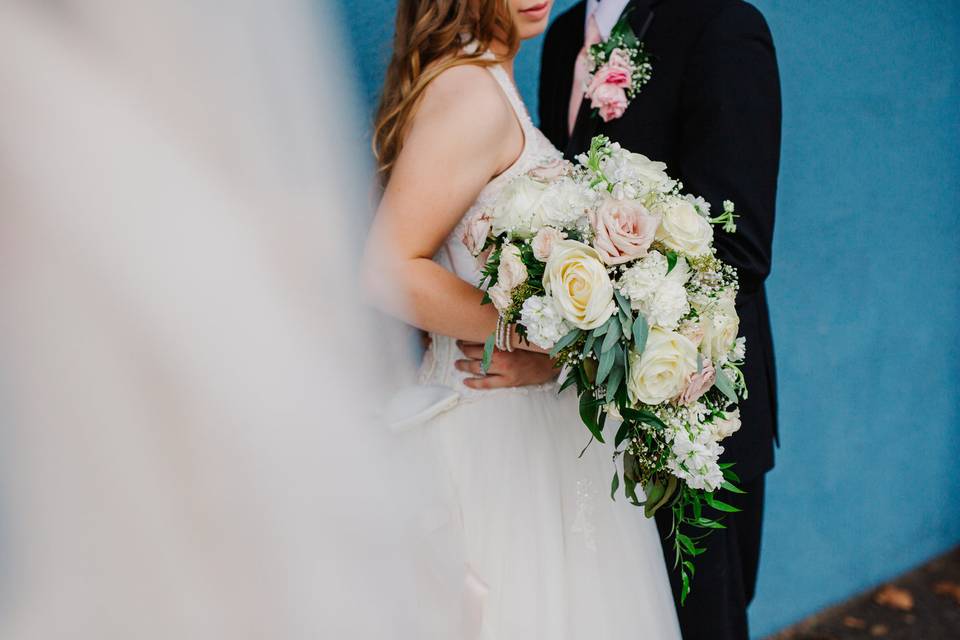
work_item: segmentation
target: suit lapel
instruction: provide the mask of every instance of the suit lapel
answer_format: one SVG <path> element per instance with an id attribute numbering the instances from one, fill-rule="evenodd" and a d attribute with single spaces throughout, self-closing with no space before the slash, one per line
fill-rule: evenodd
<path id="1" fill-rule="evenodd" d="M 599 116 L 593 116 L 589 100 L 584 99 L 577 116 L 572 134 L 569 138 L 565 150 L 565 156 L 569 159 L 589 148 L 589 144 L 603 122 Z M 623 11 L 628 13 L 628 20 L 638 40 L 643 41 L 655 14 L 650 7 L 657 2 L 653 0 L 631 0 Z M 573 82 L 572 77 L 573 63 L 571 63 L 569 76 L 566 81 L 568 101 Z M 583 39 L 581 34 L 579 39 L 580 45 L 577 49 L 582 48 Z M 581 19 L 581 25 L 585 19 L 585 7 Z"/>

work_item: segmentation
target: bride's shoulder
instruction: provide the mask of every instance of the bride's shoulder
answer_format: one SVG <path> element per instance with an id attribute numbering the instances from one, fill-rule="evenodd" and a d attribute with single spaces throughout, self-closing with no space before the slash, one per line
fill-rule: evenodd
<path id="1" fill-rule="evenodd" d="M 488 68 L 474 64 L 461 64 L 443 70 L 425 88 L 422 100 L 415 117 L 415 124 L 447 129 L 452 128 L 465 135 L 495 138 L 509 132 L 513 123 L 511 107 L 500 86 Z"/>

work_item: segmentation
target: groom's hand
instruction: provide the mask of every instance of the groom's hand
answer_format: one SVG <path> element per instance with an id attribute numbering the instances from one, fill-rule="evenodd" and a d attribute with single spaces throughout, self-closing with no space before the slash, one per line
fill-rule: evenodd
<path id="1" fill-rule="evenodd" d="M 457 344 L 466 358 L 456 361 L 455 365 L 458 370 L 469 373 L 473 376 L 465 379 L 463 384 L 474 389 L 491 389 L 543 384 L 553 380 L 559 373 L 559 369 L 555 367 L 548 355 L 522 350 L 511 352 L 495 351 L 487 375 L 482 374 L 483 344 L 458 341 Z"/>

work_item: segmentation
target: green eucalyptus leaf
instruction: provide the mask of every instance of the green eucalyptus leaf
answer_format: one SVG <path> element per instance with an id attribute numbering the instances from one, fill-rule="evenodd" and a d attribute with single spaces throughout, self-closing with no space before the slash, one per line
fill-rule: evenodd
<path id="1" fill-rule="evenodd" d="M 612 317 L 608 323 L 610 325 L 603 342 L 601 350 L 605 354 L 615 346 L 621 336 L 621 325 L 616 317 Z"/>
<path id="2" fill-rule="evenodd" d="M 721 370 L 717 372 L 715 383 L 716 388 L 724 394 L 731 403 L 737 403 L 737 397 L 734 388 L 733 383 L 722 368 Z"/>
<path id="3" fill-rule="evenodd" d="M 624 374 L 624 368 L 621 366 L 617 366 L 616 360 L 607 380 L 606 395 L 606 402 L 610 403 L 614 401 L 616 392 L 623 380 Z"/>
<path id="4" fill-rule="evenodd" d="M 613 350 L 609 350 L 602 353 L 597 370 L 596 385 L 598 386 L 602 385 L 607 376 L 610 372 L 615 361 L 615 354 Z"/>
<path id="5" fill-rule="evenodd" d="M 563 349 L 574 343 L 581 333 L 581 329 L 574 329 L 561 338 L 554 346 L 550 353 L 550 356 L 555 358 Z"/>
<path id="6" fill-rule="evenodd" d="M 485 342 L 481 366 L 484 373 L 488 371 L 491 363 L 496 339 L 496 331 L 485 340 Z"/>
<path id="7" fill-rule="evenodd" d="M 619 479 L 619 475 L 617 471 L 615 471 L 611 483 L 611 490 L 610 495 L 612 500 L 616 500 L 615 495 L 619 487 L 620 483 Z"/>
<path id="8" fill-rule="evenodd" d="M 619 448 L 619 447 L 631 434 L 632 428 L 629 422 L 624 421 L 621 425 L 616 434 L 615 439 L 615 447 Z"/>
<path id="9" fill-rule="evenodd" d="M 649 332 L 649 326 L 645 317 L 640 313 L 633 322 L 632 328 L 633 336 L 633 348 L 638 354 L 642 354 L 645 348 Z"/>
<path id="10" fill-rule="evenodd" d="M 617 302 L 620 308 L 628 317 L 632 316 L 632 310 L 629 302 L 625 296 L 618 290 L 614 289 L 614 295 Z"/>

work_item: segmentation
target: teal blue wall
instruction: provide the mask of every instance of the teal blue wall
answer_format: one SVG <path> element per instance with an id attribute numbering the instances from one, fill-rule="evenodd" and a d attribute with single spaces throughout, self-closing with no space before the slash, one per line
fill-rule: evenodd
<path id="1" fill-rule="evenodd" d="M 776 469 L 769 476 L 768 506 L 759 594 L 751 612 L 755 636 L 765 635 L 900 572 L 960 542 L 960 415 L 960 322 L 960 215 L 960 103 L 957 62 L 960 58 L 960 4 L 954 0 L 899 1 L 887 0 L 756 0 L 771 26 L 778 49 L 784 100 L 783 156 L 773 272 L 769 286 L 781 384 L 782 445 Z M 394 6 L 392 0 L 341 1 L 359 67 L 359 80 L 369 102 L 374 99 L 389 50 Z M 517 65 L 518 82 L 534 114 L 540 41 L 526 43 Z M 560 0 L 558 10 L 573 3 Z"/>

